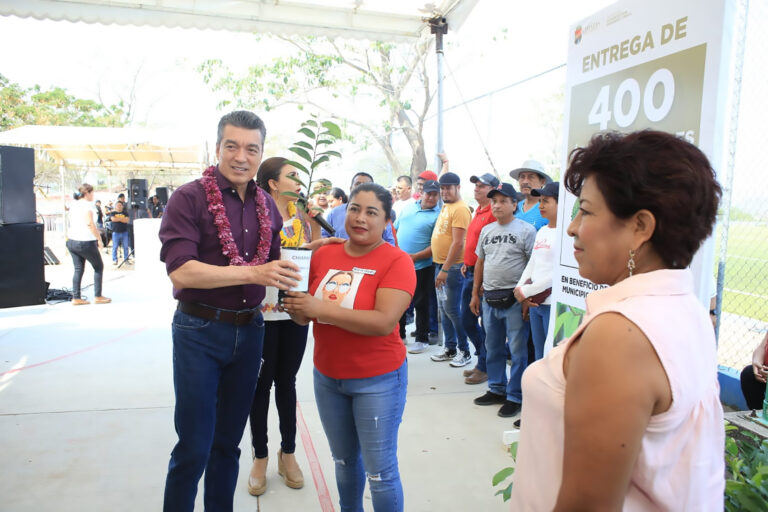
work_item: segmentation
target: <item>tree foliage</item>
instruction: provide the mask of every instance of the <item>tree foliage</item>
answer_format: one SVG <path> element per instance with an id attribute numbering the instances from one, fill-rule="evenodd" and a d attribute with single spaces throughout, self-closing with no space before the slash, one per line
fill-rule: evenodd
<path id="1" fill-rule="evenodd" d="M 208 60 L 198 68 L 203 78 L 215 91 L 225 91 L 232 100 L 226 100 L 220 105 L 267 111 L 290 104 L 340 119 L 347 127 L 352 126 L 375 141 L 383 151 L 395 176 L 403 173 L 394 144 L 398 136 L 404 137 L 412 151 L 410 171 L 413 176 L 425 168 L 427 162 L 422 133 L 424 120 L 432 99 L 426 65 L 426 60 L 432 39 L 427 36 L 413 44 L 396 45 L 378 42 L 336 41 L 318 37 L 295 36 L 276 38 L 287 44 L 291 51 L 273 58 L 268 63 L 252 65 L 244 74 L 236 75 L 220 60 Z M 363 118 L 361 104 L 372 108 L 377 114 L 371 119 Z"/>
<path id="2" fill-rule="evenodd" d="M 38 85 L 28 88 L 23 87 L 0 74 L 0 131 L 7 130 L 25 125 L 84 126 L 95 126 L 116 127 L 124 125 L 126 112 L 122 102 L 116 105 L 106 106 L 94 100 L 82 99 L 68 94 L 66 90 L 59 87 L 44 90 Z"/>

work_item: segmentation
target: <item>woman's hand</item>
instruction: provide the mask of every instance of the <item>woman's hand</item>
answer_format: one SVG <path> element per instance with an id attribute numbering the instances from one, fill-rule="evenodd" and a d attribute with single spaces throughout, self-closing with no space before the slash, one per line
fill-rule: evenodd
<path id="1" fill-rule="evenodd" d="M 282 308 L 291 315 L 302 317 L 309 319 L 316 319 L 320 316 L 324 303 L 319 299 L 305 292 L 299 292 L 287 291 L 282 301 Z"/>
<path id="2" fill-rule="evenodd" d="M 768 379 L 768 361 L 765 361 L 766 343 L 768 343 L 768 333 L 766 335 L 753 353 L 752 366 L 754 375 L 757 381 L 764 383 L 766 383 Z"/>
<path id="3" fill-rule="evenodd" d="M 752 363 L 753 371 L 756 380 L 765 384 L 768 380 L 768 365 L 761 364 L 754 362 Z"/>
<path id="4" fill-rule="evenodd" d="M 514 296 L 517 301 L 521 303 L 525 300 L 525 296 L 522 292 L 520 287 L 515 287 L 514 290 Z"/>
<path id="5" fill-rule="evenodd" d="M 314 251 L 323 246 L 333 243 L 345 243 L 347 240 L 339 237 L 329 237 L 327 238 L 320 238 L 309 243 L 306 243 L 301 246 L 302 248 L 306 248 Z"/>

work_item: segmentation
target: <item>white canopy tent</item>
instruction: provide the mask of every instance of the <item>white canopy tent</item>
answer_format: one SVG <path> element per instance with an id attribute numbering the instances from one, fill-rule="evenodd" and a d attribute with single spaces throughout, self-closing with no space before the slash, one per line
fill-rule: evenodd
<path id="1" fill-rule="evenodd" d="M 44 152 L 60 165 L 94 169 L 103 169 L 114 172 L 123 171 L 151 171 L 161 169 L 169 171 L 180 170 L 186 172 L 199 170 L 209 162 L 207 144 L 203 136 L 157 131 L 140 128 L 112 128 L 90 127 L 48 126 L 25 126 L 0 133 L 0 145 L 15 145 L 33 147 Z"/>
<path id="2" fill-rule="evenodd" d="M 0 5 L 0 15 L 107 24 L 160 26 L 283 34 L 302 34 L 333 37 L 360 38 L 387 41 L 406 41 L 419 38 L 428 27 L 427 20 L 437 17 L 445 17 L 453 31 L 461 26 L 478 0 L 437 0 L 433 2 L 405 0 L 138 0 L 4 0 Z"/>
<path id="3" fill-rule="evenodd" d="M 106 24 L 161 26 L 281 34 L 300 34 L 400 42 L 414 41 L 428 32 L 436 35 L 437 69 L 437 150 L 443 152 L 442 93 L 442 70 L 443 36 L 449 29 L 455 31 L 461 27 L 479 0 L 437 0 L 429 3 L 409 0 L 70 0 L 5 0 L 0 3 L 0 16 L 8 15 L 31 18 Z"/>

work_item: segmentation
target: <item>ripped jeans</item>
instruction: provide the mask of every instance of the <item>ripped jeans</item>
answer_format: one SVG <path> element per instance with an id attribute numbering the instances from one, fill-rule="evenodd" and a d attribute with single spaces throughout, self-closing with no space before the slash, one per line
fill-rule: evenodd
<path id="1" fill-rule="evenodd" d="M 332 379 L 314 369 L 314 386 L 316 401 L 320 417 L 335 463 L 335 471 L 341 512 L 363 512 L 363 494 L 367 477 L 369 483 L 374 512 L 402 512 L 404 508 L 402 487 L 397 460 L 397 438 L 405 404 L 408 378 L 406 361 L 396 370 L 379 376 L 357 379 Z"/>

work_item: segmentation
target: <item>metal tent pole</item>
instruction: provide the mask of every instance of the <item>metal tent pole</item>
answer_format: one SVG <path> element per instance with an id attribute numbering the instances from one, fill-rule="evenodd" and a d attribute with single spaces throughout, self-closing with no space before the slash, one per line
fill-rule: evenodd
<path id="1" fill-rule="evenodd" d="M 436 17 L 429 20 L 431 33 L 435 35 L 435 44 L 437 59 L 437 154 L 444 152 L 443 125 L 443 56 L 443 36 L 448 32 L 448 25 L 445 17 Z M 435 171 L 439 175 L 442 164 L 439 156 L 435 155 L 436 160 Z"/>

